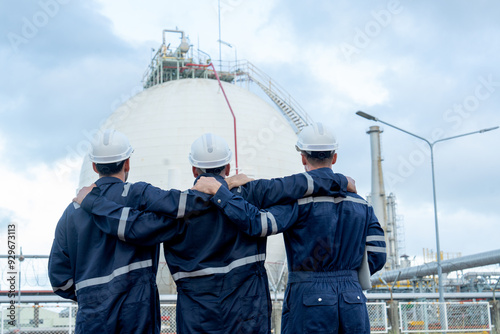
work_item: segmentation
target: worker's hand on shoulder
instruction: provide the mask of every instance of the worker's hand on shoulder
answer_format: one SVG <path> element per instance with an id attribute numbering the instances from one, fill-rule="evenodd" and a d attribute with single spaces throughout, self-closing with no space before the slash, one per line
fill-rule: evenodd
<path id="1" fill-rule="evenodd" d="M 232 176 L 225 179 L 228 185 L 229 190 L 230 189 L 241 186 L 249 182 L 254 180 L 254 179 L 249 177 L 245 174 L 239 174 Z"/>
<path id="2" fill-rule="evenodd" d="M 348 176 L 346 176 L 347 180 L 348 180 L 347 191 L 350 192 L 357 193 L 356 185 L 355 184 L 355 180 Z"/>
<path id="3" fill-rule="evenodd" d="M 90 193 L 93 188 L 97 186 L 96 185 L 95 183 L 91 185 L 86 187 L 81 188 L 75 198 L 73 198 L 73 202 L 75 202 L 80 205 L 88 193 Z"/>
<path id="4" fill-rule="evenodd" d="M 190 189 L 195 190 L 212 195 L 216 194 L 221 185 L 222 184 L 213 177 L 205 177 L 203 176 L 198 179 L 196 183 L 196 184 Z"/>

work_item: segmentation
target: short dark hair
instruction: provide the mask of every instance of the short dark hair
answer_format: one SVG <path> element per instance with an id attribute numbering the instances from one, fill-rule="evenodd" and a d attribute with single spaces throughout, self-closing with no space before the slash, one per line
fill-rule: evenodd
<path id="1" fill-rule="evenodd" d="M 203 174 L 207 173 L 212 174 L 219 175 L 223 172 L 227 165 L 225 165 L 220 167 L 214 168 L 203 169 L 198 167 L 197 168 L 199 174 Z"/>
<path id="2" fill-rule="evenodd" d="M 305 152 L 307 151 L 302 151 L 311 165 L 315 166 L 324 164 L 328 161 L 332 159 L 335 153 L 335 151 L 311 151 Z"/>
<path id="3" fill-rule="evenodd" d="M 113 163 L 101 164 L 97 164 L 96 162 L 96 168 L 100 176 L 107 176 L 119 173 L 122 169 L 126 160 L 121 161 Z"/>

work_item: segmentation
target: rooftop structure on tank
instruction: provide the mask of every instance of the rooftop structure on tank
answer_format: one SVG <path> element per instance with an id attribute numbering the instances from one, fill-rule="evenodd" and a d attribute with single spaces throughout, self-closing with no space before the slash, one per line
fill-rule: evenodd
<path id="1" fill-rule="evenodd" d="M 297 101 L 278 84 L 262 71 L 246 60 L 225 61 L 220 60 L 220 69 L 217 73 L 209 55 L 198 49 L 195 58 L 195 53 L 183 31 L 164 29 L 163 34 L 163 42 L 154 55 L 149 66 L 143 76 L 143 85 L 145 89 L 173 80 L 188 79 L 217 79 L 228 83 L 244 80 L 255 83 L 275 104 L 297 133 L 305 126 L 311 123 L 311 119 Z M 181 44 L 173 50 L 171 44 L 166 42 L 166 33 L 181 34 Z"/>
<path id="2" fill-rule="evenodd" d="M 143 81 L 143 87 L 146 89 L 159 84 L 172 80 L 200 78 L 207 79 L 216 79 L 215 72 L 208 66 L 211 62 L 211 58 L 205 58 L 201 59 L 199 55 L 197 63 L 194 59 L 193 51 L 183 31 L 165 29 L 163 32 L 163 41 L 161 45 L 157 50 L 152 59 L 150 65 L 144 74 Z M 166 42 L 166 33 L 181 33 L 181 43 L 175 50 L 170 48 L 171 44 Z M 220 80 L 227 82 L 232 82 L 242 72 L 238 70 L 233 72 L 227 71 L 220 71 L 218 74 Z M 208 56 L 200 50 L 197 52 Z"/>

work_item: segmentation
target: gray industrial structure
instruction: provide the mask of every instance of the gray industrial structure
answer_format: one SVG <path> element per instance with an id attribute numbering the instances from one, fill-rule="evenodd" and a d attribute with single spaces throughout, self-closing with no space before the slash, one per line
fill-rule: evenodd
<path id="1" fill-rule="evenodd" d="M 385 266 L 385 270 L 390 270 L 399 268 L 399 262 L 398 239 L 396 217 L 397 219 L 395 197 L 393 194 L 386 196 L 385 191 L 383 175 L 380 136 L 382 132 L 378 126 L 371 126 L 367 132 L 370 136 L 371 156 L 371 192 L 368 199 L 371 204 L 380 223 L 385 232 L 386 243 L 387 247 L 387 261 Z"/>
<path id="2" fill-rule="evenodd" d="M 395 196 L 391 194 L 386 196 L 384 187 L 380 135 L 383 131 L 377 126 L 371 126 L 367 132 L 370 136 L 371 152 L 371 160 L 372 188 L 368 199 L 373 207 L 381 225 L 386 233 L 387 255 L 387 262 L 384 270 L 373 275 L 371 279 L 372 284 L 375 288 L 369 292 L 377 293 L 388 288 L 403 292 L 432 293 L 436 291 L 436 275 L 438 275 L 438 262 L 431 262 L 411 267 L 407 255 L 399 255 L 399 249 L 404 248 L 398 229 Z M 500 272 L 485 272 L 465 273 L 455 279 L 445 279 L 446 291 L 451 292 L 472 291 L 476 292 L 489 291 L 495 291 L 498 286 L 500 276 Z M 500 249 L 488 252 L 442 261 L 441 266 L 443 276 L 452 272 L 456 272 L 478 267 L 500 264 Z M 395 284 L 401 281 L 406 281 L 406 284 Z"/>

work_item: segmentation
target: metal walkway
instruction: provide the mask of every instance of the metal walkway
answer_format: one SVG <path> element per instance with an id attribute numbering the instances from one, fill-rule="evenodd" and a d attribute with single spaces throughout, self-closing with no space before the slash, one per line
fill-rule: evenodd
<path id="1" fill-rule="evenodd" d="M 254 65 L 247 61 L 238 63 L 240 64 L 236 73 L 237 77 L 242 75 L 246 75 L 250 81 L 255 82 L 277 106 L 289 122 L 296 133 L 300 132 L 302 128 L 312 123 L 312 119 L 294 98 L 287 92 L 269 76 Z"/>

